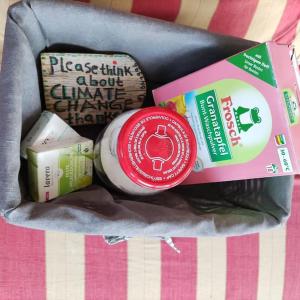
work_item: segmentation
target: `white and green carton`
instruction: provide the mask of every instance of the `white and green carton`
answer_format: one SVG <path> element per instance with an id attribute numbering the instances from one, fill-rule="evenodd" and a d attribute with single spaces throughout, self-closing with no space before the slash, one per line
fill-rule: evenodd
<path id="1" fill-rule="evenodd" d="M 68 139 L 64 141 L 57 141 L 46 144 L 41 144 L 32 146 L 27 149 L 29 178 L 30 192 L 33 199 L 38 202 L 44 202 L 69 193 L 76 190 L 89 186 L 92 182 L 93 164 L 93 141 L 82 137 L 78 137 L 74 138 Z"/>
<path id="2" fill-rule="evenodd" d="M 43 111 L 36 123 L 34 125 L 28 133 L 23 140 L 21 144 L 21 149 L 20 153 L 23 158 L 27 159 L 27 148 L 34 145 L 41 144 L 46 144 L 50 143 L 54 141 L 59 141 L 75 137 L 79 137 L 79 134 L 70 126 L 60 118 L 60 117 L 53 113 L 48 111 Z"/>

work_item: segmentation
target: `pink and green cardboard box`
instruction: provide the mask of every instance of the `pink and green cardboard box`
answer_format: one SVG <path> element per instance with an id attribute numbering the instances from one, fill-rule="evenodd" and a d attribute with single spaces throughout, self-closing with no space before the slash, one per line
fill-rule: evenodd
<path id="1" fill-rule="evenodd" d="M 153 91 L 154 99 L 157 105 L 171 109 L 176 111 L 188 120 L 196 135 L 198 151 L 197 160 L 192 173 L 184 183 L 188 184 L 223 181 L 296 174 L 300 172 L 300 121 L 299 98 L 299 74 L 292 57 L 292 49 L 286 45 L 280 45 L 273 42 L 268 42 L 254 47 L 165 85 Z"/>

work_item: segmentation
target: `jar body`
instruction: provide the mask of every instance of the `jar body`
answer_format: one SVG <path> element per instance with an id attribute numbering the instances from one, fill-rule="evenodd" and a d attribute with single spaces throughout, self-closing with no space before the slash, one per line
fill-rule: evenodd
<path id="1" fill-rule="evenodd" d="M 195 136 L 192 129 L 184 118 L 176 113 L 164 108 L 150 107 L 126 112 L 115 118 L 98 137 L 94 150 L 94 163 L 97 174 L 102 180 L 107 185 L 129 194 L 138 195 L 150 195 L 173 187 L 181 183 L 189 174 L 192 170 L 196 157 L 197 152 Z"/>
<path id="2" fill-rule="evenodd" d="M 107 185 L 111 187 L 119 190 L 128 194 L 139 195 L 152 195 L 160 191 L 152 189 L 151 188 L 143 187 L 135 183 L 126 175 L 121 166 L 119 162 L 119 158 L 117 152 L 117 146 L 119 134 L 122 127 L 125 122 L 135 113 L 141 109 L 133 110 L 124 113 L 115 118 L 99 135 L 95 144 L 94 153 L 94 164 L 97 174 L 102 181 Z"/>

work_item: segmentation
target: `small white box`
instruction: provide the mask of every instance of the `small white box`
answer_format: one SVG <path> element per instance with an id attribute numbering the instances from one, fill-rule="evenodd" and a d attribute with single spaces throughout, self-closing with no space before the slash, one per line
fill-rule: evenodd
<path id="1" fill-rule="evenodd" d="M 55 114 L 48 111 L 44 111 L 38 120 L 23 140 L 21 144 L 21 157 L 27 159 L 27 155 L 26 150 L 29 147 L 36 145 L 40 145 L 50 143 L 48 142 L 60 141 L 64 139 L 75 138 L 81 136 L 73 129 L 59 117 Z"/>

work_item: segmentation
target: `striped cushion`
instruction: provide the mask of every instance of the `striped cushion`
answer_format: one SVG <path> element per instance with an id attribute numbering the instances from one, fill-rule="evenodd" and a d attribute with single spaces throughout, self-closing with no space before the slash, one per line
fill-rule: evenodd
<path id="1" fill-rule="evenodd" d="M 82 235 L 28 230 L 9 225 L 0 220 L 0 299 L 11 300 L 56 300 L 60 299 L 117 300 L 127 299 L 132 300 L 157 300 L 221 299 L 238 300 L 259 299 L 264 300 L 273 299 L 300 300 L 300 234 L 298 230 L 300 223 L 300 179 L 297 179 L 294 190 L 292 214 L 287 226 L 264 233 L 241 237 L 223 238 L 175 239 L 175 244 L 182 250 L 180 255 L 158 240 L 140 239 L 136 238 L 115 246 L 107 246 L 101 237 L 86 237 Z M 261 41 L 273 39 L 283 42 L 291 42 L 297 32 L 295 43 L 300 48 L 299 21 L 300 1 L 278 0 L 275 5 L 273 0 L 180 0 L 91 0 L 91 2 L 104 6 L 156 17 L 218 32 Z M 8 5 L 16 0 L 0 0 L 0 45 L 3 29 L 5 12 Z"/>
<path id="2" fill-rule="evenodd" d="M 112 8 L 123 11 L 131 12 L 176 22 L 182 24 L 205 29 L 218 33 L 236 36 L 260 42 L 271 40 L 284 43 L 294 43 L 297 49 L 298 57 L 300 57 L 300 1 L 298 0 L 225 0 L 124 0 L 80 0 L 83 2 L 94 4 L 103 7 Z M 9 4 L 16 2 L 18 0 L 0 0 L 0 44 L 3 39 L 2 35 L 6 10 Z M 0 60 L 1 58 L 1 49 L 0 51 Z"/>
<path id="3" fill-rule="evenodd" d="M 207 29 L 213 32 L 240 37 L 261 42 L 269 40 L 273 40 L 283 43 L 294 43 L 297 49 L 298 56 L 300 56 L 300 0 L 294 0 L 224 0 L 150 0 L 86 0 L 82 2 L 89 2 L 104 7 L 109 7 L 124 11 L 130 11 L 134 13 L 145 15 L 199 28 Z"/>
<path id="4" fill-rule="evenodd" d="M 275 299 L 300 300 L 300 270 L 299 266 L 300 240 L 300 180 L 298 179 L 294 189 L 293 212 L 286 226 L 264 233 L 232 238 L 175 238 L 175 243 L 182 250 L 180 255 L 159 240 L 140 239 L 136 238 L 114 246 L 107 246 L 101 237 L 86 237 L 82 235 L 27 230 L 0 222 L 0 299 L 10 300 L 61 299 L 84 299 L 93 300 L 104 299 L 157 300 L 222 299 L 235 300 L 259 299 L 264 300 Z"/>

